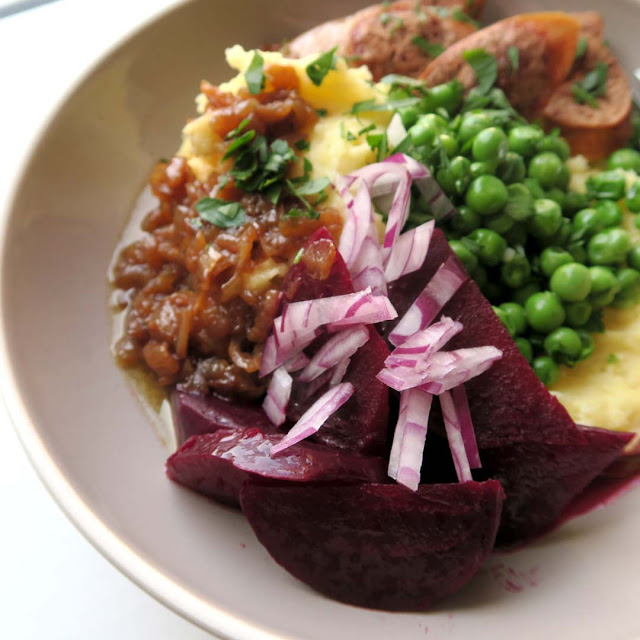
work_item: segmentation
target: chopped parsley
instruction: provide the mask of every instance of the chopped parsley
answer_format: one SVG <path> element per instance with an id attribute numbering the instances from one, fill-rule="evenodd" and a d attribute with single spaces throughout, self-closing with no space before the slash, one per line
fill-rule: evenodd
<path id="1" fill-rule="evenodd" d="M 386 158 L 388 154 L 388 142 L 386 132 L 380 133 L 373 133 L 366 136 L 367 142 L 372 151 L 377 151 L 377 161 L 379 162 Z"/>
<path id="2" fill-rule="evenodd" d="M 511 72 L 512 74 L 518 71 L 520 62 L 520 51 L 518 47 L 514 46 L 510 46 L 507 51 L 507 55 L 511 66 Z"/>
<path id="3" fill-rule="evenodd" d="M 327 110 L 323 108 L 320 108 L 316 109 L 316 112 L 319 117 L 325 117 L 327 114 Z"/>
<path id="4" fill-rule="evenodd" d="M 384 12 L 380 14 L 379 18 L 382 25 L 385 26 L 391 21 L 392 17 L 389 13 L 385 12 Z"/>
<path id="5" fill-rule="evenodd" d="M 456 7 L 450 14 L 453 19 L 457 21 L 469 24 L 477 28 L 480 26 L 478 22 L 460 9 Z"/>
<path id="6" fill-rule="evenodd" d="M 435 58 L 444 52 L 444 48 L 441 44 L 437 43 L 433 43 L 429 42 L 426 38 L 420 36 L 416 36 L 412 38 L 411 42 L 418 47 L 431 58 Z"/>
<path id="7" fill-rule="evenodd" d="M 300 139 L 294 143 L 294 145 L 297 149 L 301 151 L 305 151 L 309 149 L 310 148 L 310 144 L 308 141 L 304 139 Z"/>
<path id="8" fill-rule="evenodd" d="M 578 41 L 575 54 L 575 60 L 579 60 L 584 57 L 587 51 L 588 45 L 588 41 L 585 37 L 581 37 Z"/>
<path id="9" fill-rule="evenodd" d="M 264 60 L 258 51 L 255 51 L 253 57 L 245 74 L 245 80 L 250 93 L 253 95 L 260 93 L 264 87 L 265 83 L 264 66 Z"/>
<path id="10" fill-rule="evenodd" d="M 588 73 L 579 81 L 573 84 L 571 89 L 575 101 L 580 104 L 587 104 L 593 108 L 598 108 L 599 104 L 597 98 L 602 97 L 606 92 L 608 77 L 608 65 L 600 61 L 592 71 Z"/>
<path id="11" fill-rule="evenodd" d="M 612 353 L 608 356 L 607 360 L 607 364 L 615 364 L 619 363 L 620 359 L 616 354 Z"/>
<path id="12" fill-rule="evenodd" d="M 424 88 L 424 81 L 419 80 L 414 78 L 397 74 L 390 74 L 383 77 L 379 82 L 386 84 L 402 86 L 407 87 L 415 87 Z"/>
<path id="13" fill-rule="evenodd" d="M 320 86 L 329 71 L 335 69 L 336 61 L 337 61 L 336 54 L 337 47 L 335 47 L 320 56 L 309 64 L 306 68 L 307 75 L 314 85 Z"/>
<path id="14" fill-rule="evenodd" d="M 302 247 L 302 249 L 301 247 L 294 258 L 293 263 L 294 264 L 298 264 L 301 260 L 304 253 L 304 247 Z"/>
<path id="15" fill-rule="evenodd" d="M 246 220 L 246 215 L 244 210 L 240 203 L 223 200 L 209 197 L 204 197 L 196 203 L 195 208 L 201 219 L 221 228 L 229 228 L 241 226 Z"/>
<path id="16" fill-rule="evenodd" d="M 395 100 L 390 100 L 383 103 L 379 103 L 374 99 L 370 99 L 354 103 L 351 110 L 348 112 L 352 115 L 357 115 L 364 112 L 387 111 L 392 111 L 399 108 L 417 104 L 421 101 L 419 97 L 408 97 Z"/>
<path id="17" fill-rule="evenodd" d="M 498 65 L 495 56 L 483 49 L 480 48 L 464 51 L 463 56 L 466 61 L 473 69 L 478 83 L 477 90 L 481 95 L 486 95 L 494 85 L 497 79 L 498 73 Z"/>

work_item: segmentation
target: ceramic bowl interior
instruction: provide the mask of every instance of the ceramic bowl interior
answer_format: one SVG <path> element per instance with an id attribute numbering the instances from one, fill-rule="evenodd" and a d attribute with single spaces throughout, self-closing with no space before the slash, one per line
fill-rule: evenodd
<path id="1" fill-rule="evenodd" d="M 281 40 L 329 17 L 345 14 L 367 3 L 355 1 L 283 0 L 269 4 L 248 0 L 229 2 L 203 0 L 182 4 L 143 27 L 106 56 L 74 88 L 52 116 L 27 163 L 4 222 L 1 282 L 3 392 L 19 433 L 41 476 L 68 515 L 108 558 L 156 597 L 211 631 L 233 639 L 299 638 L 344 640 L 354 638 L 490 638 L 494 639 L 547 637 L 592 639 L 640 637 L 640 620 L 633 615 L 640 569 L 640 492 L 631 493 L 607 509 L 571 523 L 522 552 L 494 558 L 468 588 L 429 614 L 389 614 L 350 607 L 324 598 L 290 577 L 268 557 L 239 512 L 216 505 L 175 486 L 164 477 L 163 466 L 168 450 L 155 433 L 147 413 L 110 355 L 111 320 L 107 310 L 106 272 L 115 246 L 154 161 L 176 150 L 184 120 L 195 113 L 193 101 L 202 77 L 217 83 L 231 76 L 222 58 L 224 48 L 236 42 L 250 47 Z M 608 39 L 628 70 L 640 61 L 640 7 L 630 0 L 611 0 L 588 4 L 606 14 Z M 585 8 L 580 0 L 490 0 L 486 20 L 526 10 Z"/>

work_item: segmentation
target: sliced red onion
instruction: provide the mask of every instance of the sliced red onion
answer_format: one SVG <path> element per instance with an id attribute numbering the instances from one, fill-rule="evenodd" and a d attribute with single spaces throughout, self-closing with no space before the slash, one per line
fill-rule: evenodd
<path id="1" fill-rule="evenodd" d="M 351 358 L 345 358 L 334 367 L 331 378 L 329 382 L 329 386 L 334 386 L 341 383 L 349 367 L 351 362 Z"/>
<path id="2" fill-rule="evenodd" d="M 448 317 L 443 317 L 440 321 L 431 325 L 407 339 L 404 343 L 396 348 L 385 361 L 385 365 L 390 368 L 401 367 L 415 367 L 419 362 L 429 358 L 429 356 L 443 348 L 449 340 L 462 331 L 463 325 L 459 322 L 455 321 Z"/>
<path id="3" fill-rule="evenodd" d="M 400 235 L 386 258 L 384 274 L 387 283 L 393 282 L 403 276 L 416 271 L 424 264 L 435 225 L 435 221 L 429 221 Z"/>
<path id="4" fill-rule="evenodd" d="M 309 331 L 291 331 L 285 334 L 279 336 L 274 323 L 274 331 L 267 339 L 264 346 L 259 374 L 261 378 L 263 377 L 297 356 L 319 335 L 320 331 L 316 329 Z"/>
<path id="5" fill-rule="evenodd" d="M 466 391 L 464 385 L 460 385 L 451 390 L 451 394 L 453 401 L 465 448 L 466 453 L 471 469 L 477 469 L 482 467 L 481 463 L 476 439 L 469 408 Z"/>
<path id="6" fill-rule="evenodd" d="M 368 165 L 352 173 L 347 177 L 355 180 L 359 179 L 368 187 L 371 197 L 375 198 L 392 193 L 401 179 L 410 176 L 405 166 L 398 164 L 388 164 L 384 162 L 379 162 Z"/>
<path id="7" fill-rule="evenodd" d="M 386 135 L 387 133 L 387 141 L 392 148 L 396 146 L 405 139 L 407 135 L 407 131 L 403 124 L 402 119 L 399 113 L 395 113 L 390 122 L 387 128 Z"/>
<path id="8" fill-rule="evenodd" d="M 390 251 L 397 239 L 408 218 L 411 199 L 411 180 L 408 172 L 398 180 L 390 211 L 389 209 L 383 247 L 384 251 Z"/>
<path id="9" fill-rule="evenodd" d="M 354 386 L 349 383 L 342 383 L 330 389 L 317 400 L 303 415 L 282 440 L 271 449 L 272 456 L 316 433 L 331 415 L 337 411 L 354 393 Z"/>
<path id="10" fill-rule="evenodd" d="M 362 245 L 358 256 L 350 269 L 354 288 L 357 291 L 370 288 L 374 295 L 387 295 L 387 283 L 384 275 L 383 266 L 383 258 L 375 224 L 372 220 L 367 235 Z"/>
<path id="11" fill-rule="evenodd" d="M 286 416 L 286 409 L 290 398 L 292 387 L 292 378 L 283 366 L 275 370 L 271 379 L 265 399 L 262 406 L 265 413 L 274 425 L 279 426 L 285 422 Z"/>
<path id="12" fill-rule="evenodd" d="M 487 370 L 494 362 L 502 356 L 502 351 L 492 346 L 484 346 L 446 352 L 440 351 L 433 353 L 427 358 L 419 361 L 412 367 L 403 367 L 385 368 L 377 375 L 378 379 L 388 386 L 398 391 L 402 391 L 419 386 L 423 390 L 438 395 L 473 378 Z"/>
<path id="13" fill-rule="evenodd" d="M 365 184 L 361 183 L 351 204 L 347 203 L 349 210 L 341 234 L 339 245 L 339 251 L 350 270 L 360 255 L 363 243 L 368 235 L 373 219 L 373 206 L 371 200 L 371 196 Z"/>
<path id="14" fill-rule="evenodd" d="M 445 392 L 440 395 L 440 401 L 445 428 L 457 475 L 459 481 L 464 482 L 471 481 L 472 477 L 471 472 L 461 428 L 455 408 L 454 402 L 450 393 Z"/>
<path id="15" fill-rule="evenodd" d="M 408 171 L 413 180 L 429 177 L 431 174 L 428 168 L 413 158 L 403 153 L 396 153 L 384 160 L 385 163 L 402 166 Z"/>
<path id="16" fill-rule="evenodd" d="M 389 341 L 395 346 L 402 344 L 412 335 L 428 326 L 435 318 L 446 304 L 469 277 L 454 257 L 450 257 L 441 265 L 436 273 L 394 329 L 389 336 Z"/>
<path id="17" fill-rule="evenodd" d="M 393 442 L 389 460 L 388 472 L 389 476 L 416 491 L 419 483 L 423 452 L 432 400 L 433 396 L 417 388 L 401 393 L 399 418 L 395 429 Z"/>
<path id="18" fill-rule="evenodd" d="M 284 366 L 287 372 L 291 373 L 296 372 L 305 368 L 309 364 L 310 360 L 305 354 L 301 352 L 286 362 Z"/>
<path id="19" fill-rule="evenodd" d="M 317 352 L 299 376 L 300 382 L 310 382 L 326 371 L 333 368 L 342 361 L 350 357 L 363 345 L 369 340 L 369 331 L 364 325 L 357 325 L 334 334 Z"/>

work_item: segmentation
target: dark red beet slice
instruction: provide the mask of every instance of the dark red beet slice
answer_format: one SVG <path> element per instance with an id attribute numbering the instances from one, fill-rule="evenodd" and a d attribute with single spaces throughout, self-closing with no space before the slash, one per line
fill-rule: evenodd
<path id="1" fill-rule="evenodd" d="M 322 593 L 343 602 L 367 607 L 391 610 L 425 610 L 442 598 L 458 590 L 473 577 L 492 549 L 504 495 L 498 481 L 443 485 L 421 485 L 418 492 L 414 493 L 399 485 L 370 484 L 347 486 L 281 486 L 265 483 L 246 482 L 241 492 L 241 506 L 257 537 L 276 561 L 296 577 Z"/>
<path id="2" fill-rule="evenodd" d="M 446 346 L 447 350 L 487 345 L 493 345 L 503 351 L 503 356 L 486 372 L 466 383 L 467 393 L 479 448 L 499 446 L 520 442 L 581 443 L 584 439 L 565 409 L 544 387 L 522 355 L 474 281 L 469 280 L 443 309 L 443 314 L 461 322 L 465 329 Z M 454 254 L 441 231 L 435 230 L 425 264 L 420 271 L 404 277 L 389 286 L 389 296 L 401 317 L 443 261 Z"/>
<path id="3" fill-rule="evenodd" d="M 255 428 L 239 429 L 220 428 L 214 433 L 191 437 L 182 447 L 167 460 L 166 471 L 169 478 L 196 491 L 228 504 L 238 505 L 240 488 L 248 478 L 264 478 L 295 482 L 383 482 L 386 478 L 386 463 L 383 459 L 366 456 L 350 452 L 344 452 L 302 441 L 273 458 L 269 454 L 272 446 L 282 439 L 282 434 L 266 434 Z"/>
<path id="4" fill-rule="evenodd" d="M 255 427 L 267 433 L 277 433 L 278 431 L 269 420 L 260 406 L 246 402 L 242 405 L 230 402 L 214 396 L 203 396 L 182 391 L 174 390 L 171 400 L 174 424 L 179 445 L 183 444 L 191 436 L 214 432 L 221 428 L 245 429 L 249 427 Z"/>
<path id="5" fill-rule="evenodd" d="M 370 327 L 370 340 L 355 354 L 343 381 L 352 383 L 355 388 L 354 394 L 346 404 L 328 420 L 314 437 L 314 441 L 343 449 L 378 454 L 383 452 L 386 445 L 388 422 L 388 388 L 376 379 L 376 375 L 383 367 L 384 361 L 389 354 L 388 348 L 375 329 Z M 354 291 L 348 268 L 338 252 L 328 231 L 322 227 L 314 233 L 305 246 L 305 252 L 317 257 L 329 254 L 336 258 L 326 279 L 314 278 L 304 259 L 290 269 L 283 284 L 283 301 L 292 302 L 346 294 Z M 294 384 L 294 393 L 288 407 L 287 416 L 292 422 L 296 422 L 326 388 L 322 388 L 309 396 L 309 385 Z M 318 348 L 324 338 L 320 338 L 312 347 Z"/>
<path id="6" fill-rule="evenodd" d="M 554 445 L 536 442 L 515 444 L 482 450 L 481 455 L 484 471 L 501 483 L 507 496 L 497 537 L 497 546 L 513 546 L 521 544 L 547 531 L 555 525 L 573 498 L 621 454 L 623 448 L 630 440 L 633 435 L 586 427 L 580 429 L 586 440 L 585 444 Z"/>

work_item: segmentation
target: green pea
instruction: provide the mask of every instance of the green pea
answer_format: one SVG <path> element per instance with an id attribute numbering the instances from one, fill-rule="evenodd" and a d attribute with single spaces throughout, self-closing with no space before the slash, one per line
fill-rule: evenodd
<path id="1" fill-rule="evenodd" d="M 556 187 L 562 190 L 563 192 L 567 190 L 571 181 L 572 174 L 570 170 L 567 165 L 563 163 Z"/>
<path id="2" fill-rule="evenodd" d="M 531 363 L 533 359 L 533 348 L 530 341 L 525 338 L 521 337 L 516 337 L 514 341 L 516 346 L 528 363 Z"/>
<path id="3" fill-rule="evenodd" d="M 459 107 L 462 101 L 463 95 L 463 87 L 460 82 L 454 81 L 432 87 L 429 91 L 428 103 L 431 110 L 435 110 L 441 108 L 445 109 L 449 114 L 453 114 Z"/>
<path id="4" fill-rule="evenodd" d="M 507 189 L 503 182 L 493 176 L 487 175 L 476 178 L 472 181 L 466 194 L 466 204 L 473 209 L 482 215 L 491 215 L 501 211 L 508 199 L 508 194 Z"/>
<path id="5" fill-rule="evenodd" d="M 566 319 L 567 324 L 572 327 L 580 327 L 585 325 L 589 321 L 592 310 L 591 304 L 587 301 L 580 302 L 570 303 L 565 305 Z"/>
<path id="6" fill-rule="evenodd" d="M 589 177 L 586 184 L 588 193 L 592 198 L 601 199 L 620 200 L 625 196 L 626 188 L 626 180 L 624 174 L 616 170 L 612 171 L 605 171 Z"/>
<path id="7" fill-rule="evenodd" d="M 636 270 L 640 271 L 640 245 L 636 245 L 631 249 L 627 255 L 627 259 L 629 266 Z"/>
<path id="8" fill-rule="evenodd" d="M 595 210 L 600 216 L 601 221 L 605 228 L 620 226 L 623 221 L 623 214 L 621 209 L 615 201 L 611 200 L 600 200 L 595 206 Z"/>
<path id="9" fill-rule="evenodd" d="M 573 364 L 579 359 L 583 346 L 582 341 L 578 333 L 573 329 L 564 326 L 556 329 L 547 336 L 544 341 L 544 348 L 547 354 L 557 362 L 567 364 Z"/>
<path id="10" fill-rule="evenodd" d="M 532 156 L 536 153 L 538 146 L 544 137 L 544 132 L 539 127 L 532 125 L 520 125 L 512 128 L 509 133 L 509 146 L 510 150 L 518 154 L 527 158 Z"/>
<path id="11" fill-rule="evenodd" d="M 485 175 L 491 175 L 494 173 L 495 167 L 493 164 L 484 162 L 473 162 L 470 166 L 470 172 L 472 178 L 476 178 Z"/>
<path id="12" fill-rule="evenodd" d="M 411 127 L 408 131 L 412 144 L 416 147 L 432 146 L 435 140 L 437 133 L 437 131 L 419 121 Z"/>
<path id="13" fill-rule="evenodd" d="M 620 169 L 625 170 L 631 170 L 640 173 L 640 153 L 633 149 L 619 149 L 611 154 L 607 163 L 607 168 L 610 170 Z"/>
<path id="14" fill-rule="evenodd" d="M 450 223 L 453 230 L 462 235 L 467 234 L 481 226 L 482 222 L 481 216 L 470 208 L 464 205 L 457 208 L 457 213 L 452 216 Z"/>
<path id="15" fill-rule="evenodd" d="M 570 302 L 579 302 L 585 300 L 591 291 L 591 284 L 589 268 L 584 265 L 575 262 L 572 262 L 559 266 L 553 273 L 550 280 L 550 287 L 551 291 L 557 294 L 563 301 Z"/>
<path id="16" fill-rule="evenodd" d="M 532 363 L 532 367 L 537 376 L 545 386 L 551 386 L 557 381 L 559 374 L 559 370 L 553 359 L 547 356 L 541 356 L 534 359 Z"/>
<path id="17" fill-rule="evenodd" d="M 562 210 L 556 202 L 548 199 L 539 199 L 534 201 L 534 215 L 528 220 L 528 228 L 530 233 L 537 238 L 547 238 L 552 236 L 559 230 L 562 220 Z"/>
<path id="18" fill-rule="evenodd" d="M 449 244 L 451 248 L 464 265 L 468 273 L 473 273 L 478 264 L 478 259 L 464 243 L 458 240 L 450 240 Z"/>
<path id="19" fill-rule="evenodd" d="M 634 219 L 634 224 L 635 228 L 640 229 L 640 215 L 636 215 Z"/>
<path id="20" fill-rule="evenodd" d="M 588 257 L 590 262 L 595 265 L 610 265 L 623 263 L 628 252 L 631 248 L 631 241 L 629 233 L 625 230 L 620 228 L 612 228 L 599 233 L 592 237 L 589 241 L 587 248 Z"/>
<path id="21" fill-rule="evenodd" d="M 570 191 L 566 193 L 564 202 L 563 211 L 571 215 L 572 215 L 581 210 L 588 207 L 589 201 L 588 197 L 586 194 Z"/>
<path id="22" fill-rule="evenodd" d="M 532 216 L 534 212 L 534 203 L 532 195 L 526 186 L 522 184 L 511 184 L 507 187 L 508 199 L 503 212 L 516 221 L 522 221 L 526 220 Z"/>
<path id="23" fill-rule="evenodd" d="M 475 161 L 493 163 L 497 165 L 506 155 L 508 148 L 508 142 L 506 134 L 500 129 L 496 127 L 489 127 L 481 131 L 474 137 L 472 145 L 472 155 Z"/>
<path id="24" fill-rule="evenodd" d="M 603 214 L 594 208 L 586 208 L 576 213 L 572 223 L 572 229 L 575 238 L 588 238 L 605 229 Z"/>
<path id="25" fill-rule="evenodd" d="M 640 213 L 640 180 L 634 180 L 631 186 L 627 191 L 625 200 L 625 204 L 628 210 L 633 213 Z"/>
<path id="26" fill-rule="evenodd" d="M 512 300 L 522 306 L 525 306 L 528 299 L 535 294 L 541 291 L 541 287 L 539 283 L 535 282 L 530 282 L 518 288 L 514 291 L 512 296 Z"/>
<path id="27" fill-rule="evenodd" d="M 574 261 L 572 255 L 566 250 L 556 247 L 548 247 L 541 252 L 540 259 L 540 267 L 545 276 L 550 277 L 561 266 L 570 263 Z"/>
<path id="28" fill-rule="evenodd" d="M 601 293 L 592 295 L 589 300 L 594 310 L 599 310 L 603 309 L 612 305 L 614 301 L 617 294 L 616 290 L 612 290 Z"/>
<path id="29" fill-rule="evenodd" d="M 581 340 L 582 344 L 582 348 L 579 356 L 579 360 L 585 359 L 592 355 L 595 349 L 595 343 L 593 339 L 587 331 L 581 330 L 577 332 Z"/>
<path id="30" fill-rule="evenodd" d="M 521 182 L 528 188 L 534 199 L 544 199 L 547 195 L 537 179 L 532 178 L 528 177 L 530 178 L 526 178 Z"/>
<path id="31" fill-rule="evenodd" d="M 456 138 L 451 135 L 447 133 L 442 133 L 437 138 L 437 143 L 443 150 L 449 158 L 453 158 L 458 152 L 458 142 Z"/>
<path id="32" fill-rule="evenodd" d="M 540 142 L 538 146 L 538 152 L 551 152 L 559 156 L 565 162 L 570 156 L 570 147 L 566 140 L 556 135 L 549 135 Z"/>
<path id="33" fill-rule="evenodd" d="M 504 302 L 499 307 L 502 311 L 510 320 L 512 326 L 514 327 L 515 335 L 520 335 L 525 333 L 528 327 L 526 316 L 524 309 L 521 305 L 513 302 Z"/>
<path id="34" fill-rule="evenodd" d="M 571 254 L 575 262 L 584 263 L 587 261 L 587 252 L 585 246 L 580 242 L 575 242 L 567 246 L 567 251 Z"/>
<path id="35" fill-rule="evenodd" d="M 404 127 L 408 129 L 414 125 L 417 121 L 421 113 L 420 109 L 415 105 L 410 105 L 410 106 L 398 108 L 398 113 L 399 113 Z"/>
<path id="36" fill-rule="evenodd" d="M 462 156 L 455 156 L 447 166 L 442 167 L 437 171 L 436 178 L 437 181 L 446 194 L 450 196 L 459 195 L 465 192 L 471 180 L 470 169 L 470 161 L 466 158 Z"/>
<path id="37" fill-rule="evenodd" d="M 571 221 L 567 218 L 563 217 L 559 227 L 555 234 L 548 238 L 543 239 L 542 243 L 545 247 L 552 246 L 565 246 L 571 237 L 572 229 Z"/>
<path id="38" fill-rule="evenodd" d="M 527 281 L 531 274 L 531 266 L 528 259 L 520 253 L 514 252 L 509 257 L 505 259 L 501 267 L 501 279 L 504 284 L 513 289 L 517 289 L 523 286 Z M 507 250 L 506 254 L 514 250 Z"/>
<path id="39" fill-rule="evenodd" d="M 555 188 L 549 189 L 546 193 L 546 198 L 550 199 L 554 201 L 562 208 L 564 208 L 566 198 L 565 193 L 563 190 L 557 187 L 553 187 Z"/>
<path id="40" fill-rule="evenodd" d="M 497 177 L 501 179 L 504 183 L 509 185 L 523 182 L 522 181 L 526 175 L 526 166 L 523 157 L 516 153 L 509 151 L 504 158 L 498 165 L 496 172 Z"/>
<path id="41" fill-rule="evenodd" d="M 484 228 L 474 230 L 468 237 L 478 246 L 478 258 L 483 265 L 490 266 L 497 266 L 501 261 L 507 245 L 503 237 L 494 231 Z"/>
<path id="42" fill-rule="evenodd" d="M 619 292 L 617 293 L 613 302 L 613 306 L 617 308 L 629 308 L 636 305 L 640 299 L 640 272 L 631 268 L 624 268 L 619 270 L 616 275 L 620 288 Z"/>
<path id="43" fill-rule="evenodd" d="M 589 275 L 591 282 L 591 294 L 598 294 L 615 289 L 616 293 L 619 285 L 616 277 L 614 273 L 610 268 L 599 266 L 593 266 L 589 268 Z"/>
<path id="44" fill-rule="evenodd" d="M 559 185 L 563 177 L 563 168 L 564 164 L 561 158 L 557 154 L 550 152 L 544 152 L 538 154 L 531 159 L 528 170 L 529 177 L 533 178 L 538 180 L 543 189 L 549 189 Z"/>
<path id="45" fill-rule="evenodd" d="M 500 320 L 503 325 L 506 329 L 511 337 L 514 337 L 516 334 L 515 328 L 512 323 L 510 316 L 499 307 L 493 306 L 494 311 Z"/>
<path id="46" fill-rule="evenodd" d="M 499 213 L 495 215 L 486 217 L 484 220 L 484 226 L 498 233 L 503 236 L 514 226 L 514 220 L 505 213 Z"/>
<path id="47" fill-rule="evenodd" d="M 525 246 L 527 239 L 527 230 L 525 224 L 519 224 L 517 223 L 504 235 L 505 239 L 509 245 L 514 247 L 519 246 Z"/>
<path id="48" fill-rule="evenodd" d="M 528 322 L 532 329 L 541 333 L 548 333 L 552 331 L 563 324 L 566 315 L 560 299 L 555 293 L 548 291 L 535 293 L 529 297 L 524 306 Z"/>
<path id="49" fill-rule="evenodd" d="M 461 144 L 464 144 L 472 139 L 481 131 L 493 125 L 493 118 L 484 112 L 477 113 L 468 113 L 463 116 L 458 133 Z"/>

